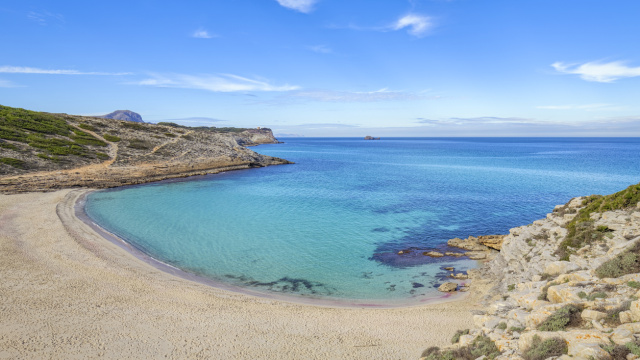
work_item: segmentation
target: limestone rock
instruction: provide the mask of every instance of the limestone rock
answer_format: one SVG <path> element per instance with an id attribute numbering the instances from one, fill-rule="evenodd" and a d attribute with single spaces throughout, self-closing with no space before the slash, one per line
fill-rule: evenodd
<path id="1" fill-rule="evenodd" d="M 480 244 L 496 250 L 501 250 L 502 244 L 506 235 L 485 235 L 483 236 L 479 236 L 478 239 L 478 243 Z"/>
<path id="2" fill-rule="evenodd" d="M 468 275 L 467 275 L 463 273 L 459 273 L 455 274 L 452 274 L 449 276 L 455 279 L 462 279 L 460 280 L 468 279 Z"/>
<path id="3" fill-rule="evenodd" d="M 447 244 L 452 247 L 456 247 L 464 250 L 471 251 L 488 251 L 489 249 L 488 247 L 479 243 L 477 238 L 471 236 L 464 240 L 457 238 L 452 239 L 448 240 Z"/>
<path id="4" fill-rule="evenodd" d="M 624 311 L 619 313 L 619 317 L 621 324 L 624 324 L 633 322 L 633 318 L 630 311 Z"/>
<path id="5" fill-rule="evenodd" d="M 564 274 L 578 270 L 579 268 L 578 266 L 570 262 L 566 261 L 555 261 L 547 264 L 544 271 L 545 273 L 553 276 L 556 275 Z"/>
<path id="6" fill-rule="evenodd" d="M 640 300 L 636 300 L 631 302 L 630 309 L 632 319 L 633 319 L 636 321 L 640 321 Z"/>
<path id="7" fill-rule="evenodd" d="M 606 314 L 602 312 L 588 309 L 586 309 L 582 311 L 581 316 L 583 320 L 587 321 L 591 321 L 593 320 L 598 321 L 606 317 Z"/>
<path id="8" fill-rule="evenodd" d="M 439 286 L 438 290 L 442 292 L 452 292 L 456 290 L 458 285 L 457 283 L 451 282 L 446 282 Z"/>
<path id="9" fill-rule="evenodd" d="M 471 252 L 468 252 L 464 254 L 470 258 L 468 259 L 475 260 L 483 260 L 487 258 L 487 254 L 486 252 L 482 252 L 475 251 Z"/>
<path id="10" fill-rule="evenodd" d="M 619 345 L 623 345 L 629 342 L 631 342 L 635 341 L 635 339 L 632 332 L 626 329 L 616 328 L 612 333 L 610 339 L 614 342 Z"/>

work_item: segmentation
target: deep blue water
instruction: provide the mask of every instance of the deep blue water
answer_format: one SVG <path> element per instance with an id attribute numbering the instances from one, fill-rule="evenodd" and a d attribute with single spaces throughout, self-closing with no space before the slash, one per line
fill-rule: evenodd
<path id="1" fill-rule="evenodd" d="M 509 228 L 524 225 L 544 216 L 555 206 L 576 196 L 616 192 L 640 181 L 640 138 L 391 138 L 375 141 L 347 138 L 286 138 L 284 144 L 262 145 L 253 149 L 261 153 L 288 159 L 297 164 L 247 170 L 174 181 L 95 192 L 88 199 L 86 211 L 94 221 L 159 260 L 214 280 L 263 292 L 384 304 L 416 303 L 435 295 L 434 285 L 442 280 L 442 266 L 455 266 L 459 271 L 475 265 L 474 261 L 449 259 L 434 259 L 422 256 L 398 256 L 397 251 L 409 248 L 438 249 L 452 237 L 507 233 Z"/>

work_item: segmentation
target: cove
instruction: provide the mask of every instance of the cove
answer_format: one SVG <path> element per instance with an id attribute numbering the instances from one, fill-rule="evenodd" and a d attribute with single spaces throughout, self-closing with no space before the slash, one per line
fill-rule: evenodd
<path id="1" fill-rule="evenodd" d="M 640 140 L 613 138 L 402 138 L 367 141 L 351 138 L 289 138 L 284 144 L 262 145 L 253 149 L 261 153 L 287 159 L 297 164 L 254 169 L 94 192 L 87 197 L 85 211 L 94 222 L 157 260 L 216 282 L 292 299 L 317 300 L 328 299 L 337 303 L 394 306 L 414 305 L 442 296 L 434 289 L 449 274 L 441 268 L 451 266 L 462 272 L 477 265 L 475 261 L 460 259 L 398 256 L 397 251 L 408 248 L 441 249 L 449 238 L 473 235 L 504 234 L 509 228 L 528 224 L 575 196 L 612 193 L 640 180 Z"/>

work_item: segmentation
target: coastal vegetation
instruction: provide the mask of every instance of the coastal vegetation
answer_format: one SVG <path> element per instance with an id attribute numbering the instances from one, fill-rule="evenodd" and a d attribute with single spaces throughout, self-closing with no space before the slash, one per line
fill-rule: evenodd
<path id="1" fill-rule="evenodd" d="M 579 249 L 586 245 L 601 241 L 606 233 L 610 231 L 606 226 L 595 227 L 591 214 L 601 213 L 606 211 L 621 210 L 635 207 L 640 201 L 640 184 L 630 186 L 624 190 L 613 194 L 604 196 L 600 195 L 591 195 L 583 200 L 583 208 L 578 211 L 577 216 L 566 225 L 568 233 L 557 249 L 556 254 L 563 260 L 569 260 L 569 256 Z M 567 210 L 562 208 L 559 212 L 563 215 Z"/>

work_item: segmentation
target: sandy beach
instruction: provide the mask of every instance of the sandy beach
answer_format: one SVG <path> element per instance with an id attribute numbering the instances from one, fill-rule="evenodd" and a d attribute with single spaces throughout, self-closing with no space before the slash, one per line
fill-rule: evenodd
<path id="1" fill-rule="evenodd" d="M 462 300 L 414 307 L 386 309 L 335 308 L 298 304 L 246 295 L 216 288 L 177 277 L 157 269 L 104 238 L 76 217 L 73 208 L 76 200 L 85 190 L 61 190 L 56 192 L 0 195 L 0 358 L 23 359 L 150 358 L 286 359 L 417 359 L 427 346 L 446 346 L 456 330 L 474 327 L 470 310 L 478 308 L 479 293 L 474 293 Z"/>

